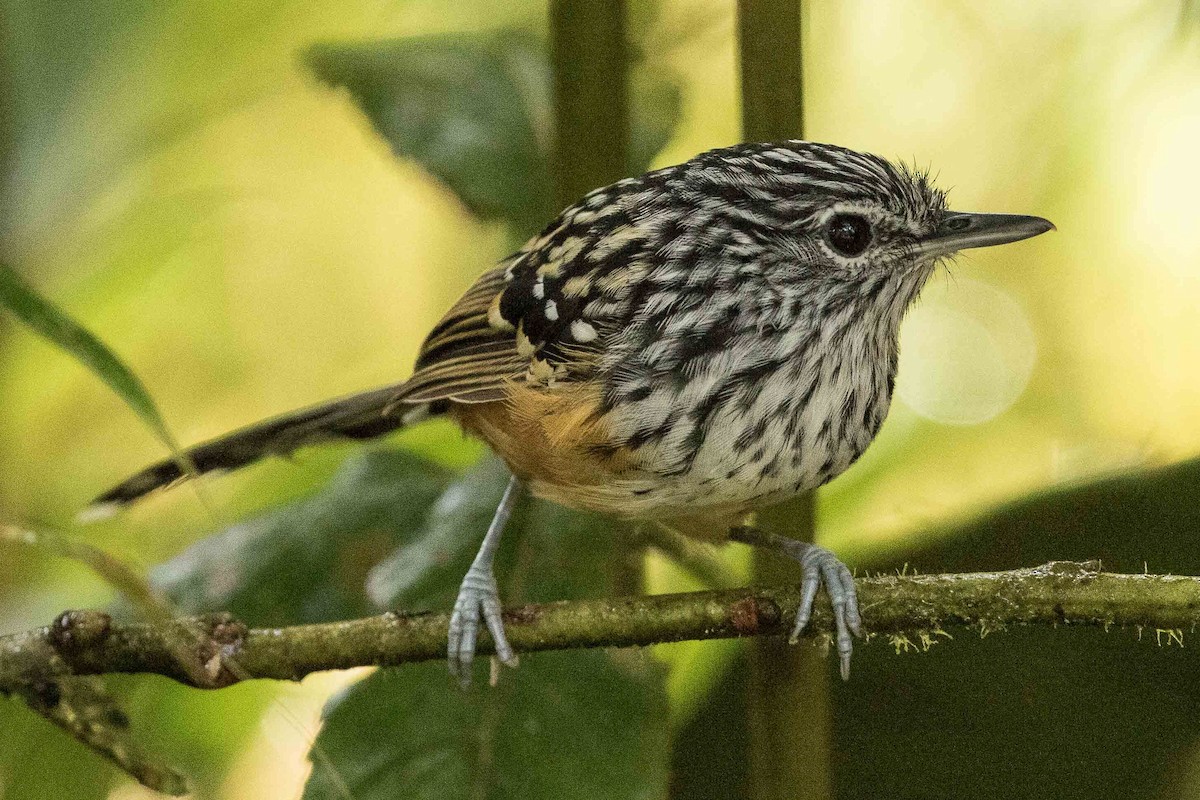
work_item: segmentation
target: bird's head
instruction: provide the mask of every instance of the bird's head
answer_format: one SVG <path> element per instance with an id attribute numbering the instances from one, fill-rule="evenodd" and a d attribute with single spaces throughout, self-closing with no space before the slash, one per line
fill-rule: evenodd
<path id="1" fill-rule="evenodd" d="M 874 287 L 902 283 L 923 283 L 938 261 L 961 250 L 1015 242 L 1054 229 L 1050 221 L 1033 216 L 948 211 L 945 193 L 934 186 L 926 173 L 871 155 L 831 145 L 789 140 L 783 143 L 742 145 L 702 154 L 688 164 L 681 183 L 698 206 L 717 206 L 722 227 L 732 232 L 732 247 L 724 243 L 728 253 L 740 250 L 764 260 L 777 284 Z"/>

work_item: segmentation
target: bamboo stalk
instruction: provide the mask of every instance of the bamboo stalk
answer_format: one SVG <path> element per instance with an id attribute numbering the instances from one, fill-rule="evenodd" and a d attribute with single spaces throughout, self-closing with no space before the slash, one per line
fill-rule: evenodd
<path id="1" fill-rule="evenodd" d="M 749 687 L 751 786 L 753 796 L 762 800 L 784 797 L 815 800 L 832 796 L 832 715 L 828 666 L 809 648 L 788 648 L 778 641 L 761 640 L 751 650 Z M 804 136 L 800 0 L 739 0 L 737 25 L 741 75 L 743 137 L 748 141 L 773 141 Z M 810 494 L 758 514 L 756 524 L 776 533 L 811 542 L 815 536 L 814 497 Z M 760 583 L 776 583 L 796 575 L 796 565 L 786 564 L 772 553 L 755 552 L 754 577 Z"/>

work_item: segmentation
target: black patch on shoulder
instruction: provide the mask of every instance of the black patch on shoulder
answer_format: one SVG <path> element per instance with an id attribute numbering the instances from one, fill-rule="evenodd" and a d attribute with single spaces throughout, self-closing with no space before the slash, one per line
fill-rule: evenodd
<path id="1" fill-rule="evenodd" d="M 541 301 L 533 296 L 533 287 L 536 279 L 533 269 L 514 276 L 513 281 L 505 288 L 500 297 L 499 310 L 501 317 L 506 321 L 515 326 Z"/>

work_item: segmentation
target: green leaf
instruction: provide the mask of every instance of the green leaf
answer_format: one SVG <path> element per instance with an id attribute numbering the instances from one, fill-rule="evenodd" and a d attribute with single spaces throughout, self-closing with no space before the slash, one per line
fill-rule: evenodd
<path id="1" fill-rule="evenodd" d="M 217 798 L 232 766 L 245 751 L 249 741 L 260 732 L 262 718 L 272 704 L 287 705 L 289 688 L 285 684 L 263 681 L 248 681 L 215 692 L 201 691 L 155 675 L 104 676 L 109 686 L 121 699 L 130 719 L 130 727 L 136 741 L 169 764 L 183 772 L 195 796 L 199 798 Z M 285 715 L 283 720 L 298 726 L 304 724 Z"/>
<path id="2" fill-rule="evenodd" d="M 1200 482 L 1200 459 L 1193 459 L 1161 468 L 1109 476 L 1102 479 L 1046 489 L 1002 504 L 959 524 L 921 532 L 924 536 L 908 538 L 902 552 L 876 550 L 862 566 L 872 571 L 892 569 L 908 563 L 924 572 L 992 570 L 1040 564 L 1048 561 L 1100 559 L 1107 570 L 1127 572 L 1143 571 L 1200 575 L 1200 542 L 1194 533 L 1200 526 L 1200 505 L 1194 501 Z"/>
<path id="3" fill-rule="evenodd" d="M 443 661 L 381 672 L 349 689 L 331 708 L 314 752 L 316 765 L 305 798 L 341 797 L 335 788 L 341 780 L 357 800 L 386 797 L 429 798 L 485 797 L 650 798 L 666 794 L 668 719 L 663 669 L 644 651 L 525 654 L 517 671 L 502 670 L 498 687 L 487 688 L 485 658 L 476 668 L 476 690 L 464 693 L 451 681 Z M 611 567 L 621 562 L 628 542 L 608 520 L 528 498 L 516 508 L 497 555 L 496 573 L 506 605 L 527 601 L 603 596 L 612 593 Z M 502 465 L 491 459 L 452 485 L 430 514 L 421 536 L 375 569 L 369 584 L 376 600 L 390 606 L 437 605 L 448 606 L 494 512 L 508 476 Z"/>
<path id="4" fill-rule="evenodd" d="M 18 274 L 7 265 L 0 263 L 0 303 L 34 331 L 74 357 L 91 370 L 113 390 L 143 421 L 174 455 L 181 456 L 179 447 L 141 380 L 98 338 L 32 289 Z"/>
<path id="5" fill-rule="evenodd" d="M 347 459 L 328 485 L 309 497 L 236 524 L 193 545 L 177 557 L 153 569 L 151 581 L 165 590 L 183 612 L 227 610 L 257 627 L 345 619 L 372 613 L 362 588 L 368 569 L 397 546 L 418 536 L 428 510 L 449 482 L 450 473 L 426 460 L 402 451 L 366 450 Z"/>
<path id="6" fill-rule="evenodd" d="M 1194 689 L 1200 657 L 1187 630 L 1182 648 L 1160 645 L 1154 632 L 1058 629 L 1016 628 L 984 638 L 966 631 L 924 653 L 899 656 L 884 643 L 855 650 L 855 676 L 847 686 L 836 686 L 838 752 L 873 753 L 870 770 L 846 769 L 840 782 L 847 796 L 1108 798 L 1192 796 L 1194 789 L 1186 784 L 1181 756 L 1194 759 L 1200 731 Z M 988 510 L 963 525 L 932 532 L 884 560 L 881 553 L 859 566 L 873 572 L 915 568 L 923 573 L 1006 569 L 1058 560 L 1101 559 L 1105 569 L 1196 574 L 1200 569 L 1200 506 L 1194 501 L 1200 482 L 1200 458 L 1177 464 L 1043 491 Z M 940 768 L 912 772 L 911 765 L 936 762 Z M 897 791 L 896 775 L 904 775 L 904 794 Z"/>
<path id="7" fill-rule="evenodd" d="M 306 63 L 324 83 L 345 88 L 398 155 L 415 159 L 447 186 L 480 218 L 508 220 L 524 231 L 534 231 L 550 219 L 550 180 L 545 153 L 549 143 L 549 84 L 542 47 L 530 33 L 510 32 L 499 35 L 456 34 L 354 44 L 321 44 L 307 52 Z"/>
<path id="8" fill-rule="evenodd" d="M 322 751 L 303 795 L 306 800 L 345 797 L 336 787 L 343 784 L 356 800 L 490 798 L 557 798 L 561 800 L 612 800 L 665 797 L 668 753 L 665 697 L 661 689 L 661 670 L 643 653 L 592 651 L 527 655 L 516 672 L 505 671 L 500 686 L 463 693 L 452 684 L 441 662 L 377 672 L 332 701 L 316 745 Z"/>
<path id="9" fill-rule="evenodd" d="M 325 84 L 345 88 L 397 155 L 415 160 L 452 190 L 476 216 L 509 222 L 520 238 L 540 230 L 559 209 L 554 208 L 550 158 L 552 142 L 552 71 L 544 43 L 529 33 L 508 31 L 497 34 L 466 33 L 359 43 L 320 44 L 306 53 L 306 63 Z M 631 138 L 629 174 L 643 173 L 671 136 L 681 116 L 679 83 L 665 73 L 637 64 L 631 72 Z"/>
<path id="10" fill-rule="evenodd" d="M 1196 677 L 1200 662 L 1192 631 L 1183 631 L 1184 647 L 1175 647 L 1152 631 L 1015 627 L 987 637 L 960 630 L 923 652 L 921 639 L 913 635 L 911 653 L 879 636 L 856 648 L 851 682 L 833 682 L 836 783 L 844 797 L 1015 797 L 1112 799 L 1136 797 L 1188 797 L 1196 795 L 1200 717 L 1196 713 Z M 884 557 L 877 549 L 871 560 L 850 561 L 861 571 L 986 571 L 1034 565 L 1057 559 L 1082 560 L 1099 557 L 1107 570 L 1186 573 L 1200 573 L 1200 505 L 1194 501 L 1200 481 L 1200 458 L 1161 468 L 1054 488 L 1001 505 L 960 526 L 937 530 Z M 745 791 L 749 744 L 745 730 L 748 664 L 740 657 L 676 741 L 673 777 L 680 796 L 702 799 L 734 796 Z"/>
<path id="11" fill-rule="evenodd" d="M 449 607 L 490 523 L 510 475 L 503 462 L 491 456 L 446 489 L 415 536 L 372 570 L 366 585 L 371 598 L 381 608 L 425 609 Z M 611 593 L 613 565 L 620 562 L 628 543 L 607 517 L 575 511 L 547 502 L 528 499 L 518 507 L 507 527 L 496 560 L 496 576 L 502 587 L 517 558 L 528 559 L 528 574 L 520 578 L 520 598 L 509 597 L 509 604 L 518 600 L 536 602 L 564 599 L 601 597 Z M 519 544 L 529 556 L 519 556 L 515 551 Z"/>
<path id="12" fill-rule="evenodd" d="M 6 800 L 42 800 L 46 798 L 70 798 L 74 800 L 102 800 L 108 796 L 114 782 L 119 779 L 120 772 L 101 756 L 76 742 L 65 732 L 27 708 L 21 699 L 0 697 L 0 795 Z"/>
<path id="13" fill-rule="evenodd" d="M 423 609 L 449 607 L 494 515 L 510 475 L 504 464 L 494 457 L 484 459 L 474 468 L 448 486 L 410 537 L 371 570 L 366 581 L 367 594 L 378 608 Z M 517 536 L 507 535 L 497 561 L 498 572 L 511 562 L 511 543 Z"/>
<path id="14" fill-rule="evenodd" d="M 1200 663 L 1193 648 L 1160 647 L 1150 631 L 1139 642 L 1134 631 L 1057 628 L 1015 628 L 983 638 L 965 631 L 929 650 L 898 655 L 886 641 L 855 650 L 855 675 L 849 684 L 834 686 L 836 753 L 871 755 L 846 761 L 836 773 L 844 797 L 934 798 L 941 797 L 1119 800 L 1136 797 L 1194 797 L 1194 790 L 1163 791 L 1185 776 L 1181 757 L 1194 758 L 1199 731 L 1194 680 Z"/>

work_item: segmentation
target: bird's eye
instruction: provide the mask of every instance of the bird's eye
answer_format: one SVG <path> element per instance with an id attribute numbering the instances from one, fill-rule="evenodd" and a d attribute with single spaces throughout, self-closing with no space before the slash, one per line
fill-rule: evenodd
<path id="1" fill-rule="evenodd" d="M 826 237 L 831 247 L 837 252 L 848 257 L 858 256 L 864 252 L 872 241 L 872 234 L 870 222 L 862 216 L 851 214 L 837 214 L 829 220 L 826 230 Z"/>

